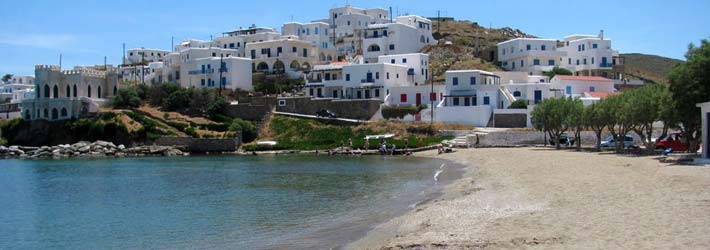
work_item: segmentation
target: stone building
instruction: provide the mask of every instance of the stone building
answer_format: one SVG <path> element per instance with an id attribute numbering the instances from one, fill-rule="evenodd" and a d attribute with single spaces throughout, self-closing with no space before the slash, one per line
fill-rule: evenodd
<path id="1" fill-rule="evenodd" d="M 76 67 L 72 70 L 62 71 L 58 65 L 36 65 L 35 70 L 35 90 L 36 95 L 34 99 L 24 100 L 21 104 L 22 118 L 28 120 L 44 119 L 49 120 L 61 120 L 73 118 L 77 118 L 98 112 L 100 107 L 108 103 L 108 99 L 114 96 L 117 92 L 119 87 L 118 74 L 114 68 L 88 67 Z"/>

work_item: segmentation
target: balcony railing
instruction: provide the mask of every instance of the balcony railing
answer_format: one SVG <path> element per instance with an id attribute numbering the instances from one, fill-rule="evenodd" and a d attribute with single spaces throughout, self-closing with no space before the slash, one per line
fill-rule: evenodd
<path id="1" fill-rule="evenodd" d="M 211 74 L 215 72 L 215 69 L 213 68 L 209 68 L 211 69 L 199 70 L 194 70 L 188 71 L 188 74 L 191 75 L 210 74 Z M 228 72 L 228 68 L 224 67 L 226 68 L 222 68 L 221 72 L 224 73 Z"/>
<path id="2" fill-rule="evenodd" d="M 612 63 L 600 63 L 600 67 L 606 68 L 610 68 L 614 66 L 614 64 Z"/>

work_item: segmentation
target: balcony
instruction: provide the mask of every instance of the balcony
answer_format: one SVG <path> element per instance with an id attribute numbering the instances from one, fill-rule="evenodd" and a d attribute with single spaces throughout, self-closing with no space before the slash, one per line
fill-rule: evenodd
<path id="1" fill-rule="evenodd" d="M 600 62 L 599 67 L 604 68 L 610 68 L 614 67 L 614 64 L 612 63 L 601 63 Z"/>
<path id="2" fill-rule="evenodd" d="M 210 74 L 211 74 L 215 72 L 215 69 L 213 68 L 209 68 L 211 69 L 199 70 L 194 70 L 188 71 L 188 74 L 191 75 Z M 228 72 L 228 68 L 224 67 L 226 68 L 222 68 L 221 72 L 224 73 Z"/>

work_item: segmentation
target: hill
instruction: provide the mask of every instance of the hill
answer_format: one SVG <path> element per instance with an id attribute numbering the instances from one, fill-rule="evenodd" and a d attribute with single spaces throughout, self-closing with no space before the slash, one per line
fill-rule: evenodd
<path id="1" fill-rule="evenodd" d="M 636 53 L 631 53 L 629 54 L 621 54 L 625 59 L 624 63 L 625 67 L 625 73 L 634 77 L 658 83 L 663 83 L 667 82 L 667 77 L 674 66 L 683 61 L 659 56 Z"/>
<path id="2" fill-rule="evenodd" d="M 475 22 L 450 18 L 442 18 L 440 23 L 433 17 L 433 34 L 435 39 L 439 40 L 440 45 L 425 47 L 422 53 L 430 53 L 432 71 L 435 81 L 443 81 L 445 70 L 474 69 L 492 71 L 501 70 L 496 61 L 497 44 L 510 39 L 519 38 L 536 38 L 536 36 L 528 34 L 520 30 L 508 27 L 500 28 L 486 28 Z M 660 83 L 667 82 L 667 77 L 673 66 L 682 61 L 659 56 L 634 53 L 622 54 L 625 58 L 624 74 L 631 78 Z"/>

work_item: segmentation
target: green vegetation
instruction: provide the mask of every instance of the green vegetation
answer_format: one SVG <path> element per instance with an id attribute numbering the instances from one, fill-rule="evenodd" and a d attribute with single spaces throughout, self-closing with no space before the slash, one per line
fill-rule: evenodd
<path id="1" fill-rule="evenodd" d="M 387 107 L 387 106 L 382 108 L 382 114 L 383 118 L 388 119 L 402 119 L 407 115 L 414 115 L 419 114 L 421 110 L 425 109 L 429 106 L 425 105 L 421 105 L 419 106 L 414 106 L 392 107 Z"/>
<path id="2" fill-rule="evenodd" d="M 510 109 L 527 109 L 528 101 L 523 99 L 519 99 L 510 104 L 511 105 L 507 108 Z"/>
<path id="3" fill-rule="evenodd" d="M 13 74 L 5 74 L 4 76 L 3 74 L 2 81 L 5 82 L 6 82 L 10 80 L 13 76 Z"/>
<path id="4" fill-rule="evenodd" d="M 254 141 L 258 137 L 255 124 L 251 122 L 240 119 L 234 119 L 229 126 L 228 130 L 236 133 L 241 132 L 241 137 L 242 141 L 246 143 Z"/>
<path id="5" fill-rule="evenodd" d="M 555 77 L 557 75 L 573 75 L 573 72 L 565 68 L 561 68 L 556 66 L 550 71 L 543 72 L 544 75 L 549 77 L 551 79 Z"/>
<path id="6" fill-rule="evenodd" d="M 690 151 L 693 152 L 699 148 L 701 133 L 701 120 L 699 115 L 700 109 L 694 105 L 710 100 L 710 39 L 703 39 L 699 47 L 691 44 L 686 55 L 686 62 L 677 64 L 669 74 L 671 96 L 669 105 L 673 109 L 672 114 L 667 113 L 667 118 L 669 122 L 679 128 L 690 141 Z"/>
<path id="7" fill-rule="evenodd" d="M 348 140 L 352 139 L 354 148 L 362 148 L 365 143 L 364 136 L 391 133 L 397 134 L 396 138 L 387 140 L 388 145 L 395 144 L 399 149 L 403 149 L 406 140 L 410 148 L 416 147 L 421 139 L 424 145 L 433 145 L 454 137 L 434 135 L 429 134 L 428 124 L 387 122 L 368 124 L 357 126 L 339 126 L 326 124 L 315 120 L 276 116 L 271 119 L 260 139 L 278 141 L 277 145 L 269 149 L 282 150 L 323 150 L 334 149 L 343 145 L 348 146 Z M 260 148 L 253 144 L 244 146 L 245 150 L 259 150 Z M 369 149 L 377 149 L 379 141 L 370 141 Z"/>
<path id="8" fill-rule="evenodd" d="M 631 54 L 624 54 L 620 55 L 624 58 L 624 71 L 625 75 L 629 75 L 637 78 L 657 83 L 668 83 L 669 79 L 669 75 L 674 66 L 684 61 L 654 55 L 650 55 L 633 53 Z"/>
<path id="9" fill-rule="evenodd" d="M 258 79 L 254 81 L 254 92 L 260 92 L 264 94 L 279 94 L 285 92 L 290 92 L 303 86 L 305 83 L 303 79 L 289 79 L 284 76 L 279 76 L 272 79 Z"/>
<path id="10" fill-rule="evenodd" d="M 474 69 L 488 71 L 500 71 L 502 69 L 495 65 L 475 56 L 475 49 L 468 47 L 456 45 L 438 45 L 434 46 L 428 46 L 423 49 L 423 53 L 428 53 L 430 56 L 430 69 L 436 83 L 445 81 L 445 72 L 449 70 L 465 70 Z"/>
<path id="11" fill-rule="evenodd" d="M 535 128 L 546 133 L 557 142 L 559 142 L 561 135 L 567 131 L 581 127 L 579 123 L 581 115 L 580 111 L 583 104 L 579 99 L 571 98 L 554 98 L 550 99 L 547 99 L 538 104 L 532 112 L 532 122 Z M 578 133 L 575 133 L 575 138 L 579 145 Z M 557 149 L 560 149 L 560 143 L 555 143 Z"/>
<path id="12" fill-rule="evenodd" d="M 113 103 L 114 108 L 134 108 L 139 107 L 141 103 L 141 99 L 138 94 L 136 90 L 131 88 L 126 89 L 120 89 L 117 94 L 114 98 Z"/>

